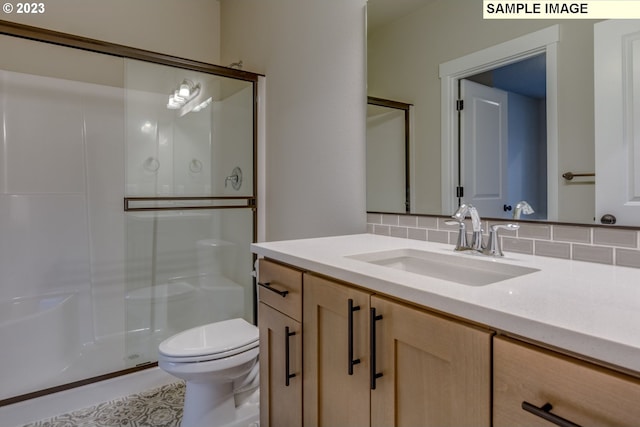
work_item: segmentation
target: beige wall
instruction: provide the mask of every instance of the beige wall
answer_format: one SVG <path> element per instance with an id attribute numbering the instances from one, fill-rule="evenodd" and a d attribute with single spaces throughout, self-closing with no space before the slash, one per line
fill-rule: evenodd
<path id="1" fill-rule="evenodd" d="M 219 64 L 220 51 L 219 28 L 219 0 L 45 0 L 45 12 L 39 15 L 2 14 L 2 19 L 53 30 L 171 55 L 210 63 Z"/>
<path id="2" fill-rule="evenodd" d="M 441 157 L 439 64 L 555 24 L 560 24 L 560 41 L 558 45 L 558 73 L 559 171 L 591 171 L 595 168 L 593 118 L 593 21 L 509 20 L 483 20 L 482 15 L 482 2 L 478 0 L 445 0 L 436 2 L 369 35 L 368 46 L 368 95 L 415 104 L 416 160 L 418 165 L 416 181 L 423 190 L 416 195 L 417 212 L 441 214 L 440 161 Z M 592 222 L 595 203 L 593 185 L 568 185 L 561 177 L 557 177 L 559 184 L 559 221 Z"/>
<path id="3" fill-rule="evenodd" d="M 364 0 L 222 0 L 221 5 L 223 50 L 222 57 L 224 62 L 243 60 L 246 69 L 266 74 L 266 151 L 264 180 L 266 188 L 266 240 L 273 240 L 366 232 L 365 201 L 365 79 Z"/>

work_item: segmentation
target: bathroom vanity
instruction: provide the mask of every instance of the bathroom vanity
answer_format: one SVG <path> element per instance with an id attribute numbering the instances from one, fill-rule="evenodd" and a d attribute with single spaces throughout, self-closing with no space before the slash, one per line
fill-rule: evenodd
<path id="1" fill-rule="evenodd" d="M 262 425 L 301 426 L 302 422 L 302 288 L 303 271 L 265 260 L 260 260 L 259 265 L 261 289 L 259 293 L 258 322 L 260 338 L 260 381 L 261 385 L 260 404 L 260 420 Z"/>
<path id="2" fill-rule="evenodd" d="M 352 426 L 429 425 L 515 426 L 520 425 L 637 425 L 640 413 L 640 270 L 510 253 L 499 259 L 468 253 L 454 253 L 450 245 L 367 234 L 253 244 L 253 250 L 259 257 L 259 318 L 261 334 L 261 425 Z"/>

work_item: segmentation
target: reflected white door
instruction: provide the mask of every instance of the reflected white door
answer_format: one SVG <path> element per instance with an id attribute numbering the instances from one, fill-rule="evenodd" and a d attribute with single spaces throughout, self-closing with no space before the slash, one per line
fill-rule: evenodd
<path id="1" fill-rule="evenodd" d="M 507 185 L 508 99 L 507 92 L 462 79 L 460 90 L 464 104 L 460 119 L 461 126 L 460 133 L 461 142 L 460 153 L 460 184 L 464 189 L 464 194 L 460 202 L 475 205 L 483 217 L 499 217 L 504 216 L 503 208 L 507 201 Z"/>
<path id="2" fill-rule="evenodd" d="M 596 222 L 605 214 L 614 214 L 619 224 L 628 224 L 637 223 L 640 216 L 640 20 L 610 20 L 594 24 L 594 57 L 595 137 L 596 179 Z"/>

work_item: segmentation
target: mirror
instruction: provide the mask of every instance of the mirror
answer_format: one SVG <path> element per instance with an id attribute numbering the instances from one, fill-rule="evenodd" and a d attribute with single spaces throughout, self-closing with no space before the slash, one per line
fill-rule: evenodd
<path id="1" fill-rule="evenodd" d="M 594 74 L 593 67 L 594 20 L 483 20 L 482 15 L 482 2 L 476 2 L 472 8 L 468 2 L 428 0 L 368 0 L 367 41 L 368 95 L 412 104 L 414 121 L 411 130 L 412 143 L 409 152 L 413 166 L 411 176 L 411 212 L 419 214 L 450 215 L 453 210 L 443 202 L 443 173 L 447 166 L 443 162 L 443 151 L 447 149 L 443 142 L 444 127 L 441 66 L 464 57 L 472 57 L 477 53 L 557 26 L 558 42 L 553 45 L 551 54 L 547 56 L 547 66 L 555 66 L 556 73 L 551 85 L 555 92 L 555 100 L 547 101 L 547 125 L 556 129 L 557 141 L 549 140 L 547 185 L 549 206 L 547 219 L 558 222 L 595 224 L 595 195 L 596 181 L 593 176 L 577 176 L 571 180 L 562 177 L 568 171 L 576 175 L 589 174 L 595 172 L 594 123 Z M 640 226 L 640 219 L 636 222 L 616 225 Z M 507 204 L 514 206 L 519 200 L 513 199 Z"/>

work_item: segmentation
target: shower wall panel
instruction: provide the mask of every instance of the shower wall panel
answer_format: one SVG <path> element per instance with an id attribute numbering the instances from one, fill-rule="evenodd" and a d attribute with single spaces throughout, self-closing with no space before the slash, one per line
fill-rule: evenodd
<path id="1" fill-rule="evenodd" d="M 0 300 L 16 308 L 25 297 L 40 298 L 40 310 L 54 309 L 48 305 L 67 295 L 73 295 L 75 303 L 62 305 L 59 310 L 72 310 L 64 317 L 71 322 L 64 328 L 48 332 L 46 322 L 40 330 L 44 336 L 24 337 L 31 343 L 41 343 L 39 352 L 46 354 L 50 350 L 44 337 L 64 332 L 59 341 L 77 343 L 65 353 L 68 359 L 60 367 L 37 380 L 26 382 L 12 376 L 28 367 L 2 365 L 0 376 L 9 383 L 0 399 L 8 397 L 4 393 L 19 394 L 109 372 L 124 367 L 122 362 L 97 364 L 90 368 L 70 369 L 73 364 L 87 358 L 88 350 L 104 336 L 124 330 L 124 315 L 114 316 L 122 305 L 124 286 L 122 189 L 124 185 L 123 172 L 123 125 L 124 109 L 122 88 L 13 71 L 1 70 L 0 75 L 0 113 L 3 125 L 0 155 L 0 238 Z M 31 316 L 15 310 L 15 322 L 25 322 Z M 29 358 L 21 358 L 13 363 L 28 363 Z M 0 327 L 0 339 L 7 332 Z"/>

